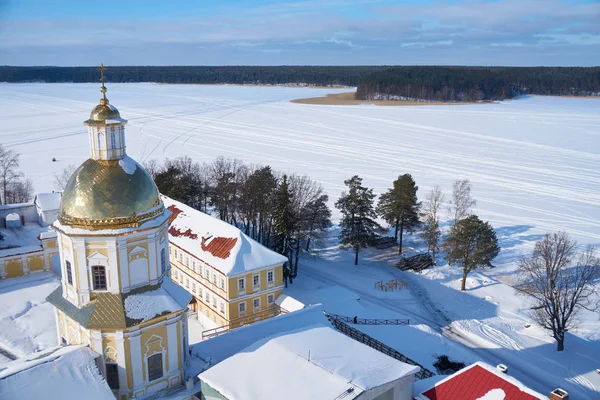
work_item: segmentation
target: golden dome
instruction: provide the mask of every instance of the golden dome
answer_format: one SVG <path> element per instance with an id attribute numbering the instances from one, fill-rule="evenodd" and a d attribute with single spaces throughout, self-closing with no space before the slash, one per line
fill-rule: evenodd
<path id="1" fill-rule="evenodd" d="M 63 193 L 60 207 L 59 220 L 62 224 L 89 229 L 111 229 L 127 227 L 137 227 L 163 213 L 164 207 L 160 199 L 158 190 L 151 177 L 139 164 L 126 155 L 122 160 L 100 160 L 88 159 L 73 174 L 67 184 Z"/>
<path id="2" fill-rule="evenodd" d="M 107 100 L 106 104 L 101 103 L 95 106 L 90 115 L 90 119 L 86 121 L 86 123 L 101 122 L 108 120 L 119 120 L 121 119 L 119 111 L 114 106 L 110 105 Z"/>

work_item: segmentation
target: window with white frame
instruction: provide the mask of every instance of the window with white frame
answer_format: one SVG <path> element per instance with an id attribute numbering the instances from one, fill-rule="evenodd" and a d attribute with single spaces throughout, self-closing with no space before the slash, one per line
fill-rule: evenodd
<path id="1" fill-rule="evenodd" d="M 205 275 L 206 280 L 209 281 L 210 281 L 210 272 L 208 268 L 206 268 Z"/>
<path id="2" fill-rule="evenodd" d="M 178 270 L 174 269 L 174 278 L 177 282 L 178 278 L 179 280 L 178 275 Z"/>
<path id="3" fill-rule="evenodd" d="M 161 275 L 164 274 L 167 268 L 166 261 L 166 253 L 164 248 L 162 249 L 161 250 Z"/>
<path id="4" fill-rule="evenodd" d="M 203 272 L 203 268 L 201 263 L 198 263 L 198 274 L 202 276 Z"/>
<path id="5" fill-rule="evenodd" d="M 260 276 L 259 274 L 255 274 L 254 276 L 253 274 L 253 287 L 255 287 L 255 288 L 260 286 Z"/>
<path id="6" fill-rule="evenodd" d="M 66 270 L 67 280 L 68 284 L 73 285 L 72 272 L 71 265 L 70 261 L 65 261 Z"/>
<path id="7" fill-rule="evenodd" d="M 185 265 L 189 267 L 189 258 L 187 255 L 185 258 Z"/>
<path id="8" fill-rule="evenodd" d="M 207 303 L 208 305 L 209 303 L 209 297 L 210 295 L 208 290 L 206 290 L 205 293 L 205 300 Z"/>
<path id="9" fill-rule="evenodd" d="M 220 286 L 222 290 L 225 290 L 225 280 L 226 279 L 222 278 L 220 280 Z"/>
<path id="10" fill-rule="evenodd" d="M 217 276 L 215 272 L 213 272 L 213 284 L 216 285 L 217 285 Z"/>
<path id="11" fill-rule="evenodd" d="M 240 291 L 244 291 L 245 289 L 245 278 L 239 278 L 238 281 L 238 290 Z"/>
<path id="12" fill-rule="evenodd" d="M 196 287 L 195 283 L 192 283 L 192 288 L 191 286 L 192 292 L 194 295 L 196 292 Z"/>
<path id="13" fill-rule="evenodd" d="M 188 290 L 189 289 L 189 285 L 190 287 L 189 282 L 189 278 L 186 278 L 186 282 L 185 286 Z"/>
<path id="14" fill-rule="evenodd" d="M 147 358 L 148 377 L 149 381 L 153 381 L 162 377 L 163 376 L 162 353 L 158 353 L 151 356 Z"/>
<path id="15" fill-rule="evenodd" d="M 274 296 L 273 294 L 269 294 L 267 298 L 268 302 L 268 304 L 273 304 L 274 302 Z"/>
<path id="16" fill-rule="evenodd" d="M 192 268 L 195 272 L 196 270 L 196 263 L 193 259 L 192 261 Z"/>
<path id="17" fill-rule="evenodd" d="M 222 300 L 220 303 L 220 312 L 224 314 L 225 312 L 225 304 Z"/>
<path id="18" fill-rule="evenodd" d="M 182 264 L 183 262 L 183 253 L 184 252 L 180 251 L 179 256 L 179 260 Z"/>
<path id="19" fill-rule="evenodd" d="M 270 284 L 274 283 L 274 271 L 272 270 L 267 272 L 267 282 Z"/>
<path id="20" fill-rule="evenodd" d="M 92 266 L 93 284 L 93 286 L 94 290 L 106 290 L 107 288 L 106 273 L 105 266 L 96 265 Z"/>
<path id="21" fill-rule="evenodd" d="M 217 309 L 216 308 L 217 304 L 217 300 L 216 296 L 213 295 L 212 298 L 212 304 L 213 308 Z"/>
<path id="22" fill-rule="evenodd" d="M 239 311 L 240 313 L 244 313 L 246 310 L 246 303 L 244 302 L 240 302 L 239 305 Z"/>
<path id="23" fill-rule="evenodd" d="M 253 306 L 255 309 L 260 308 L 260 298 L 257 298 L 253 299 Z"/>
<path id="24" fill-rule="evenodd" d="M 175 259 L 177 259 L 178 253 L 177 249 L 174 250 L 174 255 Z"/>
<path id="25" fill-rule="evenodd" d="M 198 295 L 200 299 L 203 297 L 203 290 L 201 285 L 199 285 L 198 288 Z"/>

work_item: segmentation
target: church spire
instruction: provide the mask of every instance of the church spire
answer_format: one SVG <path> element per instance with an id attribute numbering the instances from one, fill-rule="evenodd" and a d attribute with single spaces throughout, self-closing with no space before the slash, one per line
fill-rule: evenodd
<path id="1" fill-rule="evenodd" d="M 109 103 L 108 99 L 106 97 L 106 92 L 107 90 L 105 86 L 105 78 L 104 73 L 107 69 L 108 68 L 104 67 L 102 63 L 98 69 L 100 71 L 101 77 L 101 81 L 102 85 L 100 90 L 102 94 L 102 99 L 100 100 L 100 104 L 103 105 L 108 105 Z"/>

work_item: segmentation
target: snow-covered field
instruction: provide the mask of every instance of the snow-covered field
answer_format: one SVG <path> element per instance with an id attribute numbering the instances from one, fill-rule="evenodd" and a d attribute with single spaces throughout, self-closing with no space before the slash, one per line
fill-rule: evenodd
<path id="1" fill-rule="evenodd" d="M 503 103 L 478 105 L 399 107 L 306 105 L 290 103 L 290 99 L 316 96 L 345 90 L 265 87 L 135 84 L 109 84 L 107 96 L 129 122 L 127 129 L 128 154 L 139 161 L 187 155 L 198 161 L 210 161 L 218 156 L 235 157 L 250 163 L 268 164 L 277 170 L 308 175 L 324 185 L 333 203 L 343 189 L 343 180 L 357 173 L 377 193 L 383 192 L 399 174 L 411 173 L 419 186 L 420 198 L 436 183 L 448 191 L 454 179 L 470 178 L 477 203 L 476 213 L 496 228 L 502 249 L 497 261 L 498 269 L 470 275 L 467 293 L 459 293 L 459 272 L 443 264 L 421 275 L 405 273 L 390 267 L 397 257 L 393 252 L 366 250 L 358 268 L 352 265 L 352 255 L 338 249 L 333 238 L 317 259 L 302 261 L 299 278 L 288 291 L 291 295 L 308 302 L 323 302 L 330 311 L 365 317 L 410 317 L 411 327 L 363 327 L 364 331 L 431 368 L 436 355 L 446 354 L 457 361 L 471 362 L 478 358 L 491 364 L 509 364 L 510 373 L 543 394 L 561 385 L 577 399 L 600 399 L 600 320 L 597 314 L 582 313 L 580 329 L 570 331 L 563 354 L 556 353 L 553 341 L 530 320 L 527 300 L 516 296 L 510 284 L 519 255 L 531 251 L 534 242 L 547 232 L 564 229 L 582 244 L 600 244 L 600 99 L 531 97 Z M 39 191 L 53 190 L 53 175 L 69 164 L 77 165 L 88 157 L 88 138 L 82 122 L 99 99 L 98 84 L 0 84 L 0 143 L 21 153 L 22 169 Z M 359 301 L 336 302 L 326 290 L 315 293 L 315 289 L 340 286 L 361 296 Z M 405 280 L 407 289 L 387 293 L 374 287 L 376 281 Z M 19 310 L 4 313 L 1 330 L 15 316 Z M 421 244 L 411 237 L 406 244 L 418 250 Z"/>
<path id="2" fill-rule="evenodd" d="M 500 235 L 511 238 L 502 259 L 509 260 L 521 244 L 530 242 L 546 232 L 565 229 L 583 243 L 600 243 L 600 99 L 534 97 L 496 104 L 474 105 L 401 107 L 307 105 L 290 103 L 290 99 L 346 91 L 341 89 L 142 84 L 108 84 L 108 98 L 128 121 L 127 130 L 128 153 L 138 161 L 188 155 L 198 161 L 210 161 L 218 156 L 235 157 L 251 163 L 269 164 L 277 170 L 306 174 L 323 183 L 333 202 L 344 188 L 343 180 L 358 173 L 377 194 L 383 192 L 399 174 L 411 173 L 419 186 L 421 196 L 436 183 L 449 190 L 454 179 L 469 178 L 473 185 L 473 194 L 478 202 L 476 212 L 501 230 Z M 36 191 L 54 190 L 53 174 L 69 164 L 78 165 L 89 156 L 88 138 L 83 122 L 100 98 L 98 84 L 0 84 L 0 143 L 21 153 L 22 171 L 34 180 Z"/>

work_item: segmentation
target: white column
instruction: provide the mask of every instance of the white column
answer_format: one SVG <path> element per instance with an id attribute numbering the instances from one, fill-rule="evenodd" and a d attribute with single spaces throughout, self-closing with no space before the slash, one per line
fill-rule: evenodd
<path id="1" fill-rule="evenodd" d="M 142 360 L 141 337 L 141 332 L 136 330 L 129 334 L 130 348 L 130 356 L 133 381 L 133 387 L 136 387 L 144 382 L 143 377 L 142 371 L 143 365 Z"/>
<path id="2" fill-rule="evenodd" d="M 104 351 L 102 343 L 102 335 L 101 331 L 97 330 L 89 330 L 91 348 L 97 353 L 100 354 L 100 371 L 103 376 L 105 376 L 105 358 Z"/>
<path id="3" fill-rule="evenodd" d="M 76 286 L 78 294 L 78 306 L 80 307 L 90 301 L 90 283 L 88 275 L 87 262 L 85 244 L 85 239 L 81 238 L 73 238 L 73 245 L 77 260 L 77 277 L 73 277 L 75 286 Z M 73 270 L 76 266 L 72 266 Z M 75 279 L 79 279 L 76 282 Z"/>
<path id="4" fill-rule="evenodd" d="M 128 388 L 127 377 L 126 362 L 126 358 L 124 342 L 125 341 L 123 331 L 119 330 L 115 332 L 115 339 L 117 354 L 118 371 L 119 379 L 119 385 L 121 390 L 126 388 L 131 389 L 133 388 Z M 130 358 L 133 363 L 133 354 Z M 138 344 L 140 337 L 138 334 Z"/>
<path id="5" fill-rule="evenodd" d="M 150 284 L 154 284 L 157 283 L 159 275 L 159 252 L 157 248 L 157 242 L 159 238 L 156 231 L 154 233 L 148 236 L 148 258 L 150 274 L 149 278 L 150 280 Z"/>
<path id="6" fill-rule="evenodd" d="M 127 245 L 126 241 L 121 239 L 117 243 L 118 258 L 119 258 L 118 262 L 121 280 L 121 290 L 128 293 L 130 284 L 129 277 L 129 264 L 127 252 Z"/>
<path id="7" fill-rule="evenodd" d="M 115 240 L 111 240 L 107 242 L 108 254 L 108 265 L 110 277 L 110 292 L 117 295 L 120 291 L 120 276 L 119 272 L 120 266 L 118 261 L 118 257 L 116 244 Z"/>
<path id="8" fill-rule="evenodd" d="M 167 331 L 168 347 L 169 367 L 169 371 L 166 372 L 171 375 L 171 372 L 177 370 L 179 366 L 178 354 L 179 352 L 178 346 L 177 323 L 179 320 L 179 318 L 172 318 L 171 320 L 167 320 Z"/>
<path id="9" fill-rule="evenodd" d="M 59 346 L 62 346 L 63 345 L 62 340 L 62 336 L 60 332 L 60 323 L 58 310 L 54 307 L 53 307 L 55 319 L 56 326 L 57 342 Z"/>

